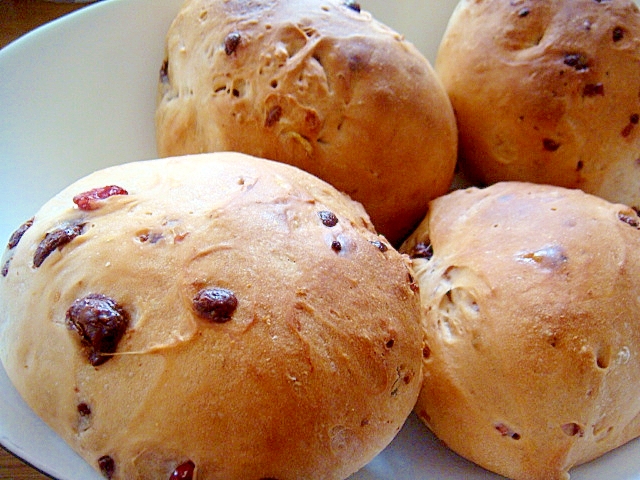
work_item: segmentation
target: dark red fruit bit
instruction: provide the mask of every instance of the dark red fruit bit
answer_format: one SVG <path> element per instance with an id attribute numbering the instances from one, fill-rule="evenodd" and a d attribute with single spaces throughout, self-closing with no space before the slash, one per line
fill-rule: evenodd
<path id="1" fill-rule="evenodd" d="M 639 228 L 640 226 L 640 222 L 638 218 L 627 215 L 622 212 L 618 213 L 618 219 L 623 222 L 635 228 Z"/>
<path id="2" fill-rule="evenodd" d="M 366 66 L 366 61 L 360 55 L 354 54 L 356 55 L 350 55 L 348 59 L 348 65 L 349 69 L 353 72 L 358 72 L 364 70 Z"/>
<path id="3" fill-rule="evenodd" d="M 423 347 L 422 354 L 423 358 L 425 359 L 429 359 L 431 356 L 431 350 L 429 346 L 425 344 Z"/>
<path id="4" fill-rule="evenodd" d="M 586 84 L 583 89 L 583 96 L 585 97 L 604 96 L 604 85 L 601 83 L 594 84 Z"/>
<path id="5" fill-rule="evenodd" d="M 370 242 L 374 245 L 377 248 L 382 252 L 384 253 L 384 252 L 388 251 L 388 249 L 387 245 L 380 241 L 376 240 Z"/>
<path id="6" fill-rule="evenodd" d="M 34 267 L 39 268 L 47 257 L 54 251 L 61 248 L 83 233 L 84 225 L 86 224 L 76 224 L 55 230 L 46 234 L 45 238 L 41 241 L 36 250 L 33 261 Z"/>
<path id="7" fill-rule="evenodd" d="M 564 58 L 564 63 L 568 66 L 572 67 L 578 71 L 583 71 L 588 69 L 588 60 L 585 55 L 577 53 L 573 53 L 569 54 L 566 54 Z"/>
<path id="8" fill-rule="evenodd" d="M 429 243 L 420 242 L 413 247 L 410 254 L 411 258 L 423 258 L 427 260 L 431 259 L 433 255 L 433 246 Z"/>
<path id="9" fill-rule="evenodd" d="M 282 116 L 283 111 L 281 106 L 277 105 L 268 110 L 265 122 L 265 127 L 271 127 L 279 121 Z"/>
<path id="10" fill-rule="evenodd" d="M 340 252 L 342 250 L 342 246 L 340 242 L 336 240 L 333 240 L 331 244 L 331 249 L 336 252 Z"/>
<path id="11" fill-rule="evenodd" d="M 115 463 L 112 457 L 108 456 L 109 455 L 104 455 L 98 459 L 98 465 L 102 473 L 107 479 L 111 479 L 115 472 Z"/>
<path id="12" fill-rule="evenodd" d="M 528 8 L 523 8 L 518 12 L 518 16 L 521 18 L 523 18 L 529 15 L 530 11 Z"/>
<path id="13" fill-rule="evenodd" d="M 85 402 L 78 404 L 77 409 L 79 414 L 84 417 L 91 415 L 91 410 L 87 403 L 83 403 Z"/>
<path id="14" fill-rule="evenodd" d="M 199 316 L 217 323 L 224 323 L 230 320 L 236 309 L 238 304 L 238 300 L 233 292 L 227 289 L 221 288 L 205 288 L 198 292 L 192 301 L 194 309 Z"/>
<path id="15" fill-rule="evenodd" d="M 180 465 L 176 467 L 176 468 L 170 476 L 170 480 L 192 480 L 194 475 L 195 469 L 195 464 L 192 460 L 188 460 Z"/>
<path id="16" fill-rule="evenodd" d="M 635 126 L 639 123 L 640 119 L 640 115 L 636 113 L 635 113 L 631 115 L 629 119 L 629 123 L 625 126 L 621 132 L 621 136 L 626 137 L 630 136 Z"/>
<path id="17" fill-rule="evenodd" d="M 613 29 L 612 38 L 614 42 L 618 42 L 624 38 L 624 32 L 623 28 L 618 26 Z"/>
<path id="18" fill-rule="evenodd" d="M 3 276 L 1 277 L 5 277 L 8 275 L 10 263 L 11 263 L 11 258 L 7 259 L 7 260 L 3 265 L 0 274 Z"/>
<path id="19" fill-rule="evenodd" d="M 128 192 L 119 186 L 111 185 L 109 186 L 101 187 L 90 190 L 77 195 L 73 198 L 73 202 L 82 210 L 88 211 L 100 208 L 100 201 L 116 195 L 128 195 Z"/>
<path id="20" fill-rule="evenodd" d="M 162 64 L 160 69 L 159 76 L 161 83 L 166 84 L 170 83 L 169 82 L 169 64 L 168 59 L 165 59 Z"/>
<path id="21" fill-rule="evenodd" d="M 338 224 L 338 219 L 334 213 L 329 211 L 319 211 L 318 214 L 324 226 L 329 227 L 333 227 Z"/>
<path id="22" fill-rule="evenodd" d="M 353 0 L 346 0 L 344 4 L 344 5 L 353 10 L 359 13 L 361 12 L 361 7 L 359 3 Z"/>
<path id="23" fill-rule="evenodd" d="M 505 425 L 501 423 L 495 425 L 496 430 L 503 436 L 508 436 L 515 440 L 519 440 L 521 438 L 520 434 L 519 434 L 511 429 Z"/>
<path id="24" fill-rule="evenodd" d="M 544 138 L 546 139 L 543 139 L 543 147 L 546 151 L 553 152 L 557 151 L 560 148 L 561 144 L 552 139 L 548 138 Z"/>
<path id="25" fill-rule="evenodd" d="M 230 33 L 225 37 L 224 42 L 225 54 L 230 55 L 234 53 L 239 45 L 241 40 L 241 36 L 239 32 L 235 31 Z"/>
<path id="26" fill-rule="evenodd" d="M 66 323 L 69 329 L 75 331 L 80 337 L 82 343 L 87 349 L 87 357 L 92 366 L 98 366 L 109 360 L 112 354 L 116 352 L 119 343 L 129 325 L 129 316 L 125 310 L 112 299 L 102 294 L 90 294 L 85 297 L 75 301 L 66 313 Z"/>
<path id="27" fill-rule="evenodd" d="M 16 247 L 20 241 L 25 232 L 33 225 L 34 219 L 33 217 L 25 222 L 15 231 L 14 231 L 9 240 L 7 245 L 8 249 L 12 249 Z"/>
<path id="28" fill-rule="evenodd" d="M 621 132 L 621 136 L 625 138 L 631 135 L 632 131 L 633 131 L 634 125 L 633 123 L 630 123 L 626 125 Z"/>

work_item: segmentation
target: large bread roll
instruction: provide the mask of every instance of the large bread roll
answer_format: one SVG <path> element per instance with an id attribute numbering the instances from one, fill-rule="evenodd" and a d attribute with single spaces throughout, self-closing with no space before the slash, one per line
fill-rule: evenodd
<path id="1" fill-rule="evenodd" d="M 452 17 L 441 44 L 436 63 L 436 69 L 450 97 L 458 118 L 461 170 L 474 181 L 487 184 L 505 180 L 529 181 L 582 189 L 612 201 L 640 207 L 640 15 L 637 5 L 631 0 L 602 1 L 586 0 L 546 0 L 540 1 L 462 0 Z"/>
<path id="2" fill-rule="evenodd" d="M 156 116 L 158 151 L 163 156 L 210 151 L 238 151 L 295 165 L 324 179 L 363 204 L 377 230 L 396 245 L 425 217 L 427 201 L 446 192 L 452 180 L 457 150 L 457 132 L 451 103 L 428 61 L 403 37 L 375 20 L 353 0 L 263 0 L 248 2 L 236 0 L 187 0 L 167 33 L 167 58 L 161 72 L 159 103 Z"/>
<path id="3" fill-rule="evenodd" d="M 422 340 L 419 325 L 418 299 L 407 260 L 375 233 L 363 209 L 329 185 L 294 167 L 238 154 L 224 153 L 127 164 L 102 170 L 76 182 L 47 203 L 10 241 L 0 282 L 0 358 L 10 378 L 27 403 L 94 467 L 113 479 L 169 479 L 195 468 L 198 479 L 342 479 L 359 469 L 391 441 L 414 406 L 420 388 Z"/>
<path id="4" fill-rule="evenodd" d="M 431 202 L 428 216 L 402 248 L 412 254 L 422 300 L 422 318 L 427 344 L 424 354 L 424 383 L 415 411 L 440 439 L 456 452 L 490 470 L 517 480 L 544 480 L 567 479 L 570 467 L 586 462 L 640 435 L 640 250 L 640 219 L 631 208 L 574 190 L 507 181 L 484 189 L 460 190 Z"/>

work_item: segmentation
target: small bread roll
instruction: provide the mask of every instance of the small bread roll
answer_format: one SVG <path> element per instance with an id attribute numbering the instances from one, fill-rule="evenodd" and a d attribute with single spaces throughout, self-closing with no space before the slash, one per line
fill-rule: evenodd
<path id="1" fill-rule="evenodd" d="M 13 236 L 4 255 L 0 291 L 0 357 L 8 375 L 28 405 L 93 466 L 112 479 L 197 478 L 202 479 L 343 479 L 363 466 L 392 440 L 413 408 L 420 387 L 422 340 L 419 324 L 419 300 L 407 260 L 376 234 L 362 207 L 317 178 L 290 166 L 230 152 L 119 165 L 87 176 L 58 194 Z"/>
<path id="2" fill-rule="evenodd" d="M 363 204 L 378 232 L 384 235 L 397 246 L 425 216 L 428 201 L 446 192 L 453 178 L 457 152 L 457 133 L 454 115 L 448 97 L 426 58 L 402 36 L 381 24 L 352 0 L 263 0 L 248 2 L 233 0 L 187 0 L 167 33 L 167 58 L 161 70 L 156 123 L 159 156 L 166 156 L 215 151 L 238 151 L 294 165 L 320 177 Z"/>
<path id="3" fill-rule="evenodd" d="M 450 20 L 436 60 L 436 69 L 451 99 L 458 119 L 461 171 L 474 182 L 487 184 L 507 180 L 535 182 L 580 189 L 612 201 L 640 207 L 640 83 L 640 15 L 637 5 L 631 0 L 602 1 L 584 0 L 531 1 L 525 0 L 503 1 L 494 0 L 476 1 L 462 0 Z"/>
<path id="4" fill-rule="evenodd" d="M 428 216 L 401 249 L 412 255 L 422 301 L 422 320 L 426 338 L 423 386 L 415 412 L 447 446 L 459 454 L 489 470 L 515 480 L 568 480 L 570 468 L 595 458 L 640 435 L 640 275 L 640 219 L 630 207 L 614 204 L 574 189 L 505 181 L 484 189 L 471 188 L 454 192 L 431 202 Z"/>

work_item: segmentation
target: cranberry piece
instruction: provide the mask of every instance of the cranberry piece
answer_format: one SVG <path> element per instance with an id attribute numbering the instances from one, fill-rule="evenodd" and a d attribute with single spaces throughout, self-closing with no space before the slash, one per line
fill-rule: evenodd
<path id="1" fill-rule="evenodd" d="M 128 192 L 124 189 L 115 185 L 111 185 L 109 186 L 101 187 L 90 190 L 77 195 L 73 198 L 73 202 L 82 210 L 88 211 L 98 209 L 100 206 L 100 201 L 116 195 L 128 195 Z"/>
<path id="2" fill-rule="evenodd" d="M 170 476 L 170 480 L 192 480 L 195 470 L 195 465 L 193 461 L 189 460 L 180 465 L 176 467 L 176 468 Z"/>
<path id="3" fill-rule="evenodd" d="M 388 249 L 387 245 L 380 241 L 376 240 L 372 241 L 371 240 L 371 244 L 375 246 L 377 248 L 382 252 L 384 253 L 384 252 L 388 251 Z"/>
<path id="4" fill-rule="evenodd" d="M 266 117 L 265 124 L 266 127 L 271 127 L 279 121 L 282 116 L 283 111 L 281 106 L 277 105 L 269 110 Z"/>
<path id="5" fill-rule="evenodd" d="M 102 473 L 107 479 L 111 479 L 115 472 L 115 463 L 112 457 L 108 456 L 109 455 L 104 455 L 98 459 L 98 465 Z"/>
<path id="6" fill-rule="evenodd" d="M 353 10 L 359 13 L 361 12 L 361 7 L 359 3 L 354 0 L 346 0 L 344 4 L 344 5 Z"/>
<path id="7" fill-rule="evenodd" d="M 422 355 L 424 359 L 429 359 L 431 356 L 431 350 L 429 346 L 425 344 L 423 347 Z"/>
<path id="8" fill-rule="evenodd" d="M 84 417 L 91 415 L 91 409 L 88 404 L 87 404 L 83 402 L 83 403 L 78 404 L 77 409 L 79 414 Z"/>
<path id="9" fill-rule="evenodd" d="M 613 42 L 618 42 L 624 38 L 624 32 L 623 28 L 618 26 L 613 29 L 612 38 Z"/>
<path id="10" fill-rule="evenodd" d="M 546 138 L 544 139 L 543 140 L 543 147 L 546 151 L 553 152 L 557 151 L 560 147 L 561 145 L 553 139 Z"/>
<path id="11" fill-rule="evenodd" d="M 430 243 L 420 242 L 414 246 L 411 252 L 411 258 L 423 258 L 427 260 L 430 260 L 434 254 L 432 245 Z"/>
<path id="12" fill-rule="evenodd" d="M 586 84 L 583 89 L 583 96 L 588 97 L 600 96 L 604 96 L 604 85 L 601 83 L 597 83 L 595 84 Z"/>
<path id="13" fill-rule="evenodd" d="M 238 305 L 238 301 L 233 292 L 223 288 L 206 288 L 199 291 L 193 299 L 193 306 L 197 314 L 201 317 L 217 323 L 224 323 L 230 320 Z"/>
<path id="14" fill-rule="evenodd" d="M 0 273 L 3 276 L 1 277 L 5 277 L 8 275 L 9 271 L 10 264 L 11 262 L 11 258 L 9 258 L 3 265 L 1 270 Z"/>
<path id="15" fill-rule="evenodd" d="M 8 249 L 12 249 L 16 247 L 24 234 L 33 224 L 35 218 L 31 218 L 25 222 L 15 231 L 14 231 L 9 240 L 7 245 Z"/>
<path id="16" fill-rule="evenodd" d="M 632 133 L 634 126 L 634 124 L 630 123 L 626 125 L 621 132 L 621 136 L 626 138 L 627 137 Z"/>
<path id="17" fill-rule="evenodd" d="M 338 219 L 335 214 L 329 211 L 319 211 L 318 214 L 323 224 L 327 227 L 333 227 L 338 224 Z"/>
<path id="18" fill-rule="evenodd" d="M 637 217 L 632 217 L 621 212 L 619 213 L 618 214 L 618 219 L 623 222 L 635 228 L 640 228 L 640 223 Z"/>
<path id="19" fill-rule="evenodd" d="M 94 366 L 98 366 L 108 361 L 116 350 L 118 345 L 128 326 L 129 318 L 127 312 L 112 299 L 102 294 L 90 294 L 85 297 L 75 301 L 66 313 L 66 322 L 69 329 L 73 330 L 80 336 L 82 344 L 87 348 L 88 361 Z"/>
<path id="20" fill-rule="evenodd" d="M 82 224 L 76 224 L 58 229 L 48 233 L 38 246 L 34 255 L 33 262 L 35 268 L 40 267 L 46 258 L 54 251 L 61 248 L 83 233 L 85 223 Z"/>
<path id="21" fill-rule="evenodd" d="M 355 72 L 363 71 L 367 65 L 366 61 L 361 55 L 355 54 L 349 56 L 348 61 L 348 67 L 350 71 Z"/>
<path id="22" fill-rule="evenodd" d="M 588 60 L 585 55 L 578 53 L 572 53 L 570 54 L 566 54 L 564 58 L 564 64 L 568 66 L 573 67 L 577 71 L 583 71 L 588 69 Z"/>
<path id="23" fill-rule="evenodd" d="M 159 75 L 161 83 L 166 84 L 170 83 L 169 82 L 169 64 L 168 59 L 165 59 L 162 64 L 160 70 Z"/>
<path id="24" fill-rule="evenodd" d="M 224 42 L 225 52 L 228 56 L 234 53 L 239 45 L 241 40 L 241 36 L 239 32 L 235 31 L 230 33 L 225 37 Z"/>
<path id="25" fill-rule="evenodd" d="M 335 240 L 331 242 L 331 249 L 336 252 L 336 253 L 341 251 L 342 250 L 342 246 L 340 242 Z"/>

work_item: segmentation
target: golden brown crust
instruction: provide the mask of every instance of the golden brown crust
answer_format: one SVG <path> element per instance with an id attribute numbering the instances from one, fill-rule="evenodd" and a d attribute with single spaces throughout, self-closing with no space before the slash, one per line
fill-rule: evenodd
<path id="1" fill-rule="evenodd" d="M 640 75 L 640 14 L 634 1 L 599 2 L 591 0 L 570 0 L 535 2 L 524 0 L 508 2 L 491 0 L 477 1 L 462 0 L 451 19 L 437 56 L 436 69 L 451 99 L 458 119 L 461 167 L 474 181 L 487 184 L 507 180 L 529 181 L 582 189 L 612 201 L 640 207 L 638 150 L 640 145 L 640 104 L 638 79 Z"/>
<path id="2" fill-rule="evenodd" d="M 452 180 L 457 148 L 455 119 L 448 98 L 428 61 L 397 33 L 371 18 L 370 13 L 351 8 L 341 0 L 272 1 L 246 2 L 211 0 L 188 0 L 167 34 L 167 61 L 162 71 L 156 120 L 159 155 L 163 156 L 210 151 L 239 151 L 292 164 L 321 177 L 364 205 L 377 230 L 396 244 L 424 217 L 427 201 L 446 192 Z"/>
<path id="3" fill-rule="evenodd" d="M 488 469 L 513 479 L 567 479 L 570 467 L 590 460 L 640 435 L 640 405 L 636 386 L 640 376 L 640 327 L 638 317 L 640 282 L 640 218 L 627 206 L 610 203 L 577 190 L 514 182 L 499 183 L 483 190 L 475 188 L 457 191 L 432 202 L 427 218 L 401 249 L 415 255 L 431 244 L 433 257 L 413 259 L 422 299 L 423 325 L 426 335 L 423 388 L 416 406 L 417 415 L 454 451 Z"/>
<path id="4" fill-rule="evenodd" d="M 94 467 L 104 454 L 115 460 L 115 478 L 168 478 L 175 466 L 189 459 L 195 462 L 200 479 L 344 478 L 365 464 L 395 436 L 414 405 L 420 385 L 421 353 L 418 297 L 412 289 L 408 261 L 376 234 L 363 208 L 318 179 L 291 166 L 229 152 L 129 164 L 103 170 L 78 181 L 51 200 L 35 215 L 33 225 L 4 257 L 9 269 L 0 280 L 0 354 L 6 371 L 28 404 Z M 75 332 L 69 329 L 64 316 L 74 301 L 93 292 L 112 297 L 129 316 L 129 326 L 113 357 L 98 367 L 91 366 Z M 230 320 L 219 324 L 200 317 L 191 303 L 198 292 L 208 286 L 232 291 L 238 302 Z M 49 254 L 37 269 L 31 261 L 45 234 L 63 225 L 83 223 L 83 233 Z M 81 211 L 71 202 L 74 195 L 114 183 L 129 193 L 102 200 L 97 210 Z M 318 212 L 332 212 L 336 217 L 321 218 Z"/>

